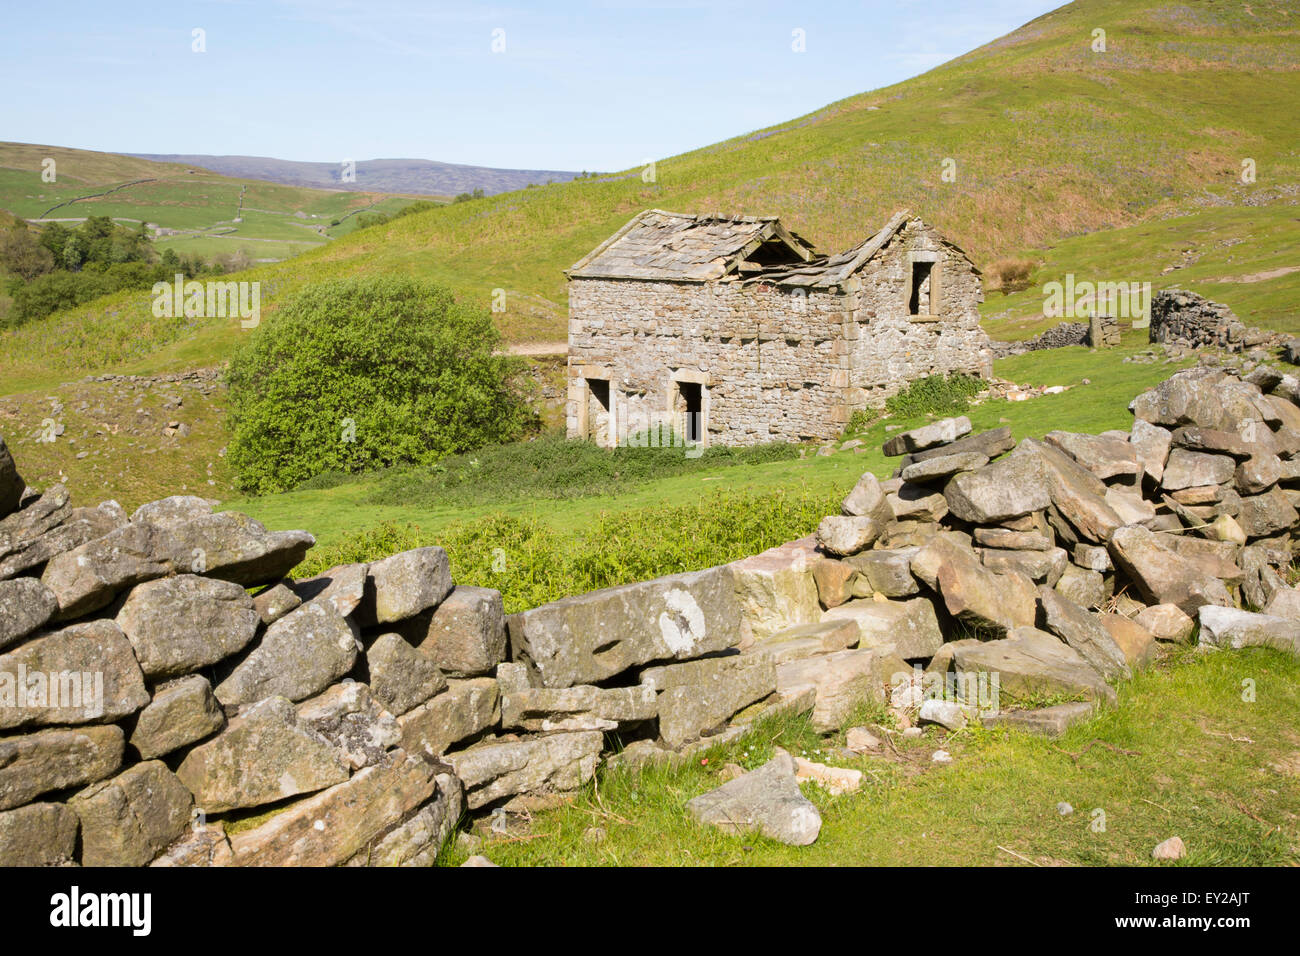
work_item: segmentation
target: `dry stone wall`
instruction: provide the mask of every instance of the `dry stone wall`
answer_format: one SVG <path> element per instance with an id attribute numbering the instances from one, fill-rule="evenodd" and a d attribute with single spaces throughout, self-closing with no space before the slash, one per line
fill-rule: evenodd
<path id="1" fill-rule="evenodd" d="M 1152 299 L 1151 309 L 1150 342 L 1167 343 L 1194 349 L 1208 347 L 1220 348 L 1232 352 L 1240 352 L 1250 348 L 1279 344 L 1283 337 L 1265 330 L 1245 326 L 1228 306 L 1211 301 L 1195 293 L 1179 289 L 1160 290 Z"/>
<path id="2" fill-rule="evenodd" d="M 899 724 L 934 723 L 953 731 L 972 720 L 1050 735 L 1116 701 L 1115 684 L 1158 659 L 1164 645 L 1197 639 L 1208 648 L 1265 645 L 1300 654 L 1300 592 L 1285 583 L 1300 511 L 1300 380 L 1263 365 L 1244 378 L 1214 367 L 1181 372 L 1134 400 L 1132 429 L 1096 435 L 1057 432 L 1016 443 L 1006 428 L 974 435 L 963 417 L 892 437 L 885 452 L 901 460 L 890 480 L 867 474 L 813 535 L 729 565 L 569 597 L 507 618 L 496 591 L 454 584 L 443 549 L 427 547 L 293 581 L 289 575 L 314 542 L 307 532 L 271 532 L 255 521 L 185 496 L 149 503 L 128 516 L 116 505 L 72 509 L 62 486 L 32 493 L 0 441 L 0 865 L 429 865 L 465 816 L 529 810 L 538 798 L 577 791 L 604 765 L 677 761 L 742 735 L 764 714 L 805 711 L 817 731 L 834 732 L 869 698 L 891 707 Z M 703 823 L 807 845 L 821 824 L 799 781 L 846 787 L 852 773 L 781 753 L 771 762 L 682 807 Z"/>

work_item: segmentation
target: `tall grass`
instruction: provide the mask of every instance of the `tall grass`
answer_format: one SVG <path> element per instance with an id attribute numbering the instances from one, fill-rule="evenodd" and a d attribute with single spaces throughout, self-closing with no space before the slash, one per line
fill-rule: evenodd
<path id="1" fill-rule="evenodd" d="M 551 433 L 528 442 L 492 445 L 470 453 L 449 456 L 434 465 L 386 471 L 375 486 L 370 499 L 373 504 L 462 507 L 530 499 L 570 499 L 627 491 L 643 483 L 708 468 L 761 464 L 799 458 L 799 447 L 782 442 L 744 448 L 716 447 L 703 450 L 686 448 L 680 443 L 665 439 L 662 447 L 621 447 L 606 450 L 590 442 L 566 440 L 562 435 Z M 343 479 L 333 476 L 300 487 L 326 487 Z"/>
<path id="2" fill-rule="evenodd" d="M 449 526 L 432 535 L 416 525 L 386 523 L 348 536 L 334 546 L 315 550 L 295 573 L 304 578 L 338 564 L 373 560 L 416 547 L 439 544 L 448 551 L 455 582 L 500 590 L 508 614 L 546 603 L 564 596 L 730 562 L 811 533 L 824 515 L 837 512 L 840 494 L 779 491 L 762 494 L 721 492 L 696 503 L 603 514 L 587 530 L 563 533 L 534 518 L 494 514 Z"/>

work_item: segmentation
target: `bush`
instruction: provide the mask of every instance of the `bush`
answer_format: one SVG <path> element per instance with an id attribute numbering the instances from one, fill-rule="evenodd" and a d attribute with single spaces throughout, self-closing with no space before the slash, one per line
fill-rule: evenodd
<path id="1" fill-rule="evenodd" d="M 990 273 L 998 280 L 998 288 L 1004 295 L 1024 290 L 1029 287 L 1029 281 L 1036 264 L 1033 260 L 1025 259 L 1005 259 L 995 262 L 990 269 Z"/>
<path id="2" fill-rule="evenodd" d="M 245 491 L 274 494 L 327 471 L 356 472 L 404 463 L 431 464 L 444 456 L 519 437 L 527 417 L 523 402 L 509 389 L 510 359 L 494 354 L 500 338 L 486 311 L 456 302 L 448 289 L 405 277 L 330 280 L 304 289 L 262 325 L 233 356 L 228 374 L 232 431 L 228 457 Z"/>
<path id="3" fill-rule="evenodd" d="M 886 400 L 886 410 L 892 415 L 905 418 L 918 417 L 930 414 L 941 415 L 958 414 L 969 407 L 969 399 L 986 387 L 983 379 L 958 372 L 947 376 L 933 375 L 912 382 L 905 389 Z"/>

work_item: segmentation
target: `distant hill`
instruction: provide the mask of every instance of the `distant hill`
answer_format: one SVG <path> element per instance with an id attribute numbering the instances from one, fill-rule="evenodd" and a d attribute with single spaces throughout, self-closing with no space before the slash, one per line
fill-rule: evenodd
<path id="1" fill-rule="evenodd" d="M 0 142 L 0 209 L 25 219 L 78 221 L 90 216 L 109 216 L 123 223 L 147 222 L 156 230 L 157 241 L 181 254 L 199 254 L 206 258 L 236 254 L 254 262 L 278 261 L 352 231 L 367 213 L 393 213 L 424 197 L 358 190 L 316 189 L 227 176 L 187 163 L 162 163 L 129 156 L 46 145 Z M 46 181 L 42 174 L 48 165 L 54 181 Z"/>
<path id="2" fill-rule="evenodd" d="M 571 171 L 503 169 L 445 163 L 421 159 L 377 159 L 355 161 L 355 181 L 342 182 L 342 162 L 297 162 L 266 157 L 169 154 L 132 154 L 126 155 L 149 160 L 198 166 L 231 177 L 262 180 L 294 186 L 379 192 L 452 196 L 480 189 L 490 195 L 522 189 L 529 185 L 572 181 L 578 174 Z"/>

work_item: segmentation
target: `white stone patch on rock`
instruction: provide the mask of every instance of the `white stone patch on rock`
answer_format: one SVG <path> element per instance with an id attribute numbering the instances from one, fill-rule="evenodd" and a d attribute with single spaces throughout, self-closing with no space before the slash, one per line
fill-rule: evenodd
<path id="1" fill-rule="evenodd" d="M 693 650 L 698 642 L 706 636 L 707 630 L 704 615 L 697 601 L 689 592 L 678 587 L 666 592 L 665 601 L 667 608 L 659 617 L 660 632 L 666 645 L 678 656 Z"/>

